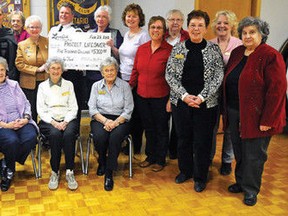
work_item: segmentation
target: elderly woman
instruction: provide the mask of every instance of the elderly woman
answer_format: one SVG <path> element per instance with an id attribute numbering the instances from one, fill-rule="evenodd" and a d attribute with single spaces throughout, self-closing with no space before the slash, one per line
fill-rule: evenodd
<path id="1" fill-rule="evenodd" d="M 177 43 L 189 39 L 189 35 L 187 31 L 183 30 L 182 25 L 183 27 L 184 17 L 183 13 L 179 10 L 175 9 L 172 9 L 167 13 L 166 18 L 167 30 L 165 34 L 165 38 L 168 43 L 173 46 Z M 170 159 L 176 159 L 177 157 L 177 139 L 174 122 L 171 118 L 172 124 L 169 142 L 169 155 Z M 172 105 L 168 106 L 168 112 L 171 112 L 171 106 Z"/>
<path id="2" fill-rule="evenodd" d="M 42 22 L 40 16 L 32 15 L 26 19 L 25 26 L 27 30 L 30 35 L 30 37 L 23 41 L 18 44 L 17 55 L 15 62 L 16 66 L 20 72 L 20 85 L 24 92 L 31 105 L 32 115 L 33 120 L 37 122 L 36 99 L 39 83 L 47 79 L 48 75 L 45 71 L 45 63 L 48 57 L 48 39 L 40 35 L 42 28 Z"/>
<path id="3" fill-rule="evenodd" d="M 1 183 L 1 190 L 6 191 L 8 190 L 12 182 L 15 170 L 15 161 L 23 165 L 32 148 L 34 148 L 37 142 L 37 132 L 38 128 L 35 123 L 31 118 L 31 113 L 29 101 L 26 99 L 25 95 L 19 86 L 18 82 L 8 79 L 6 75 L 8 68 L 7 62 L 4 58 L 0 57 L 0 95 L 1 99 L 0 104 L 0 150 L 4 155 L 4 159 L 0 159 L 0 173 L 2 178 Z"/>
<path id="4" fill-rule="evenodd" d="M 137 4 L 132 3 L 132 4 L 127 5 L 122 14 L 122 20 L 124 25 L 129 28 L 129 31 L 125 33 L 123 42 L 119 49 L 120 66 L 120 70 L 121 78 L 125 81 L 129 82 L 132 71 L 134 60 L 138 47 L 143 44 L 150 40 L 148 32 L 142 28 L 145 24 L 145 16 L 143 12 L 141 7 Z M 138 108 L 136 103 L 132 116 L 131 123 L 131 132 L 134 148 L 134 153 L 140 153 L 142 144 L 143 128 Z M 136 88 L 134 88 L 133 92 L 132 90 L 134 101 L 136 97 Z"/>
<path id="5" fill-rule="evenodd" d="M 223 84 L 224 96 L 224 114 L 225 120 L 224 125 L 228 125 L 231 132 L 232 143 L 236 161 L 236 166 L 235 173 L 236 183 L 229 186 L 228 190 L 233 193 L 237 193 L 244 192 L 244 204 L 251 206 L 255 205 L 257 201 L 257 195 L 260 191 L 262 174 L 267 157 L 267 151 L 271 136 L 282 131 L 285 124 L 285 94 L 287 86 L 285 77 L 286 69 L 282 55 L 273 48 L 265 43 L 269 33 L 269 29 L 268 24 L 258 18 L 250 17 L 245 17 L 239 24 L 238 30 L 239 38 L 242 39 L 243 45 L 233 50 L 227 66 L 227 70 L 225 75 Z"/>
<path id="6" fill-rule="evenodd" d="M 28 32 L 24 29 L 25 18 L 22 12 L 20 11 L 12 11 L 9 17 L 9 21 L 11 25 L 14 32 L 15 41 L 18 43 L 28 38 L 29 36 Z"/>
<path id="7" fill-rule="evenodd" d="M 180 10 L 174 9 L 173 9 L 169 11 L 166 16 L 167 28 L 168 28 L 165 34 L 165 38 L 168 43 L 173 46 L 177 43 L 189 39 L 189 35 L 187 31 L 183 30 L 182 26 L 183 26 L 184 19 L 184 15 L 183 14 Z"/>
<path id="8" fill-rule="evenodd" d="M 123 37 L 118 29 L 111 28 L 110 25 L 112 11 L 110 7 L 111 6 L 105 5 L 103 6 L 99 6 L 95 12 L 94 13 L 94 19 L 97 25 L 95 29 L 89 30 L 89 32 L 102 33 L 111 33 L 111 39 L 107 41 L 107 46 L 108 44 L 111 48 L 111 53 L 114 58 L 119 59 L 119 55 L 118 50 L 123 41 Z M 102 76 L 100 71 L 86 71 L 87 84 L 88 92 L 88 97 L 89 97 L 93 83 L 102 79 Z"/>
<path id="9" fill-rule="evenodd" d="M 166 79 L 170 87 L 170 98 L 172 105 L 172 114 L 175 121 L 176 132 L 178 139 L 178 164 L 180 171 L 175 180 L 176 183 L 181 183 L 193 177 L 195 182 L 194 189 L 197 193 L 203 191 L 206 187 L 210 158 L 209 160 L 212 144 L 213 130 L 216 120 L 219 90 L 223 77 L 223 62 L 219 46 L 204 39 L 209 23 L 209 17 L 207 13 L 200 10 L 194 10 L 188 14 L 187 22 L 189 37 L 191 38 L 184 42 L 176 44 L 173 49 L 167 64 L 166 75 Z"/>
<path id="10" fill-rule="evenodd" d="M 130 120 L 134 105 L 131 90 L 129 84 L 117 77 L 118 68 L 118 64 L 115 58 L 111 57 L 107 57 L 100 65 L 100 69 L 103 77 L 103 79 L 93 84 L 89 101 L 88 103 L 90 116 L 92 117 L 91 126 L 91 130 L 93 134 L 94 144 L 99 156 L 98 161 L 99 165 L 96 173 L 99 177 L 105 174 L 104 183 L 104 188 L 107 192 L 113 190 L 114 183 L 113 178 L 113 171 L 117 170 L 117 159 L 121 149 L 121 144 L 123 140 L 129 133 L 129 120 Z"/>
<path id="11" fill-rule="evenodd" d="M 145 160 L 138 165 L 143 168 L 145 168 L 153 164 L 152 171 L 157 172 L 161 171 L 164 167 L 166 163 L 165 159 L 167 152 L 169 136 L 168 125 L 168 114 L 166 111 L 166 105 L 169 100 L 169 87 L 165 79 L 165 71 L 167 62 L 172 49 L 172 46 L 167 43 L 164 38 L 164 35 L 166 31 L 165 19 L 160 16 L 154 16 L 150 18 L 148 25 L 149 33 L 152 40 L 144 44 L 139 47 L 136 54 L 132 73 L 129 84 L 133 88 L 137 86 L 137 95 L 136 102 L 139 108 L 139 111 L 145 132 L 146 138 L 146 148 L 145 152 L 147 156 Z"/>
<path id="12" fill-rule="evenodd" d="M 40 118 L 39 127 L 42 134 L 48 138 L 51 151 L 51 156 L 50 163 L 52 171 L 48 185 L 50 190 L 54 190 L 58 188 L 60 176 L 60 170 L 59 172 L 62 148 L 65 155 L 66 171 L 66 178 L 69 190 L 75 190 L 78 188 L 78 184 L 75 179 L 74 174 L 75 143 L 78 130 L 78 123 L 76 119 L 78 108 L 73 85 L 72 82 L 66 80 L 61 76 L 63 72 L 64 68 L 63 60 L 57 57 L 54 57 L 47 60 L 47 71 L 49 75 L 49 79 L 39 85 L 39 88 L 37 96 L 37 110 Z"/>
<path id="13" fill-rule="evenodd" d="M 231 54 L 232 50 L 241 45 L 242 45 L 242 41 L 234 36 L 237 31 L 237 18 L 234 12 L 226 10 L 217 12 L 213 21 L 211 25 L 213 31 L 216 37 L 211 40 L 214 43 L 218 44 L 220 48 L 223 58 L 225 66 L 228 61 Z M 234 158 L 231 136 L 228 128 L 224 132 L 222 147 L 222 161 L 220 171 L 220 175 L 228 175 L 232 172 L 231 164 Z M 220 108 L 216 124 L 214 130 L 212 148 L 211 156 L 210 158 L 212 163 L 215 154 L 216 148 L 216 137 L 218 130 L 219 126 L 220 114 Z"/>

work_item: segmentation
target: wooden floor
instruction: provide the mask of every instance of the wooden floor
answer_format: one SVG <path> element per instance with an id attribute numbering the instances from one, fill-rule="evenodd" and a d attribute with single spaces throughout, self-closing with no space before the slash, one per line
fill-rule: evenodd
<path id="1" fill-rule="evenodd" d="M 67 189 L 67 184 L 65 180 L 63 161 L 61 162 L 63 170 L 59 187 L 57 191 L 50 191 L 47 186 L 50 173 L 49 156 L 48 152 L 43 152 L 43 177 L 37 180 L 34 176 L 30 157 L 24 166 L 17 165 L 17 172 L 13 184 L 8 192 L 0 192 L 0 215 L 6 216 L 11 215 L 113 215 L 131 215 L 135 216 L 142 215 L 218 215 L 251 215 L 255 216 L 262 215 L 288 215 L 288 135 L 273 136 L 269 149 L 269 156 L 263 177 L 262 189 L 258 197 L 258 203 L 253 207 L 247 207 L 242 202 L 243 194 L 232 194 L 227 191 L 227 187 L 234 182 L 234 175 L 226 176 L 219 175 L 220 159 L 220 145 L 218 145 L 215 159 L 209 173 L 210 179 L 206 190 L 201 193 L 194 192 L 192 180 L 180 185 L 174 183 L 174 178 L 178 173 L 177 160 L 168 160 L 168 164 L 162 172 L 154 173 L 148 168 L 143 169 L 138 167 L 137 163 L 144 158 L 144 155 L 136 155 L 133 162 L 134 178 L 129 180 L 128 173 L 128 157 L 122 154 L 119 159 L 119 169 L 114 178 L 115 183 L 113 192 L 106 192 L 103 188 L 103 178 L 95 175 L 97 165 L 95 157 L 90 157 L 90 171 L 88 177 L 82 174 L 78 157 L 76 161 L 76 178 L 80 187 L 74 192 Z M 223 141 L 221 133 L 217 139 L 219 144 Z"/>

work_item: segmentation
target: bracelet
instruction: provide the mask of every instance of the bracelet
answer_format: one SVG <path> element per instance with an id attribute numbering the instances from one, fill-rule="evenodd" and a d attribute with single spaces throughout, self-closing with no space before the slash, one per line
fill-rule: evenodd
<path id="1" fill-rule="evenodd" d="M 28 114 L 24 114 L 23 118 L 27 119 L 29 121 L 31 118 L 32 117 Z"/>
<path id="2" fill-rule="evenodd" d="M 108 120 L 107 117 L 103 123 L 104 126 Z"/>

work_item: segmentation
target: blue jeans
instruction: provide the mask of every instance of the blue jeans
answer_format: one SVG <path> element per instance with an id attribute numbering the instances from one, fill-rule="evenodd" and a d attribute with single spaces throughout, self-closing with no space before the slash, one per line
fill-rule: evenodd
<path id="1" fill-rule="evenodd" d="M 20 164 L 24 164 L 32 148 L 34 148 L 37 142 L 37 133 L 36 129 L 33 125 L 28 123 L 28 124 L 17 130 L 2 128 L 0 128 L 0 151 L 4 154 L 7 167 L 11 169 L 14 173 L 15 169 L 15 163 L 16 161 L 20 163 Z"/>

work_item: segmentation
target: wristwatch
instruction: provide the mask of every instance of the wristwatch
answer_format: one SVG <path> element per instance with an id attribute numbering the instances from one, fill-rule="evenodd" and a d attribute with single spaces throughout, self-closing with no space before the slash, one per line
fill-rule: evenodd
<path id="1" fill-rule="evenodd" d="M 31 118 L 32 117 L 28 114 L 24 114 L 23 118 L 27 119 L 29 121 Z"/>

